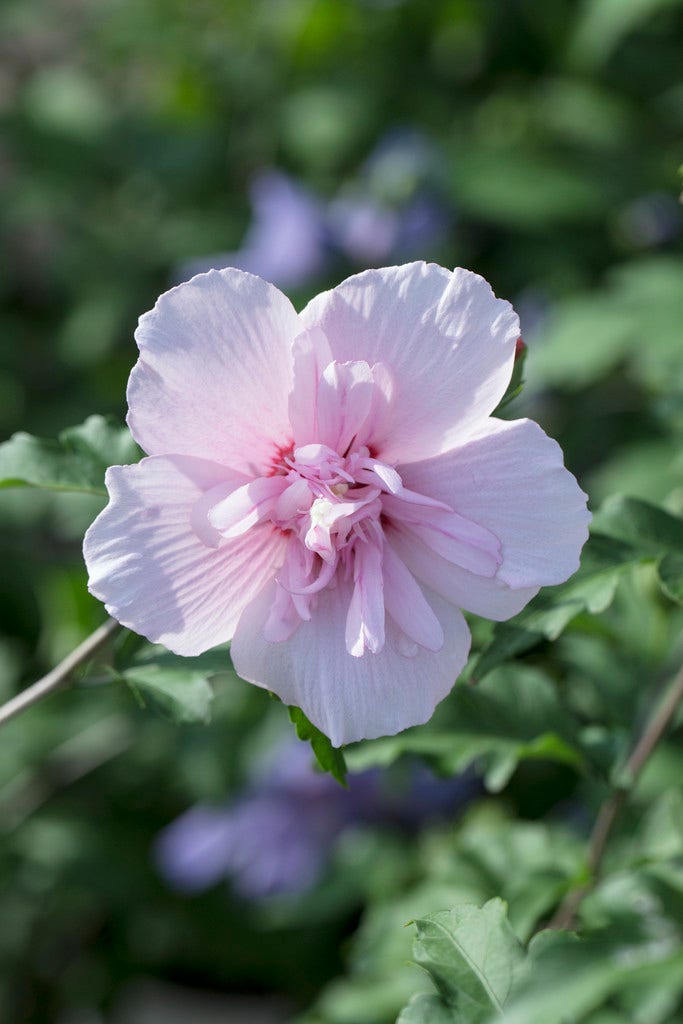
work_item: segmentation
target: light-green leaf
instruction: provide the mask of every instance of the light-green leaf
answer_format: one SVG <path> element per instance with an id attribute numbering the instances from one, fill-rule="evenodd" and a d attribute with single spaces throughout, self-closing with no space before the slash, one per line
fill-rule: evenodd
<path id="1" fill-rule="evenodd" d="M 583 940 L 563 932 L 541 933 L 531 942 L 523 970 L 518 973 L 518 980 L 505 1008 L 502 1020 L 505 1024 L 564 1024 L 568 1021 L 581 1021 L 588 1012 L 603 1005 L 608 999 L 638 991 L 653 984 L 674 993 L 683 990 L 683 951 L 673 935 L 661 936 L 659 941 L 643 941 L 644 936 L 630 935 L 622 928 L 609 933 L 597 934 Z"/>
<path id="2" fill-rule="evenodd" d="M 424 993 L 414 996 L 398 1017 L 396 1024 L 457 1024 L 457 1019 L 452 1011 L 438 996 Z"/>
<path id="3" fill-rule="evenodd" d="M 679 788 L 672 788 L 664 791 L 649 810 L 641 827 L 638 845 L 638 853 L 645 858 L 655 860 L 666 860 L 683 856 L 683 795 Z"/>
<path id="4" fill-rule="evenodd" d="M 232 670 L 227 649 L 217 649 L 196 657 L 184 658 L 167 651 L 162 647 L 149 648 L 130 665 L 118 673 L 138 697 L 151 696 L 178 722 L 195 722 L 206 723 L 210 721 L 213 690 L 209 680 L 215 675 Z"/>
<path id="5" fill-rule="evenodd" d="M 108 465 L 137 462 L 142 454 L 127 429 L 108 418 L 94 414 L 81 425 L 63 430 L 56 440 L 39 438 L 23 432 L 15 434 L 0 446 L 0 487 L 35 487 L 55 491 L 63 491 L 105 496 L 104 475 Z"/>
<path id="6" fill-rule="evenodd" d="M 507 920 L 505 902 L 494 898 L 481 907 L 462 905 L 450 910 L 436 913 L 415 922 L 417 937 L 414 947 L 414 960 L 430 974 L 443 1002 L 455 1012 L 454 1020 L 469 1024 L 480 1024 L 500 1013 L 511 989 L 519 966 L 523 959 L 523 951 Z"/>

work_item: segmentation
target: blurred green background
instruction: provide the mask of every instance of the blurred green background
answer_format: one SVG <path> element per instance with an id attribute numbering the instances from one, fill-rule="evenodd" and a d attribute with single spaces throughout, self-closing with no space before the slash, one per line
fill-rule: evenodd
<path id="1" fill-rule="evenodd" d="M 0 10 L 0 437 L 21 429 L 48 437 L 98 411 L 123 419 L 136 320 L 163 290 L 204 266 L 238 264 L 276 281 L 297 304 L 362 268 L 419 258 L 475 269 L 517 307 L 529 348 L 526 391 L 511 415 L 532 414 L 559 440 L 595 507 L 615 489 L 683 511 L 683 212 L 678 199 L 683 129 L 683 4 L 675 0 L 168 0 L 4 0 Z M 343 967 L 362 907 L 383 893 L 391 894 L 384 919 L 365 919 L 359 955 L 373 958 L 381 928 L 401 927 L 416 911 L 402 901 L 409 886 L 432 885 L 444 898 L 422 909 L 439 909 L 452 898 L 452 832 L 410 830 L 413 838 L 364 822 L 340 833 L 310 891 L 252 899 L 222 880 L 200 893 L 179 892 L 154 864 L 158 832 L 198 801 L 220 804 L 252 789 L 260 758 L 287 731 L 283 710 L 231 676 L 217 682 L 213 724 L 178 726 L 116 685 L 64 693 L 5 728 L 0 745 L 0 1020 L 9 1024 L 154 1024 L 281 1021 L 303 1010 Z M 50 667 L 102 619 L 102 609 L 87 595 L 79 542 L 99 500 L 5 491 L 0 496 L 0 696 L 5 698 Z M 571 770 L 554 768 L 530 777 L 518 772 L 505 795 L 506 812 L 489 802 L 484 813 L 533 820 L 576 789 Z M 415 985 L 411 975 L 404 994 L 392 981 L 375 1009 L 328 988 L 315 1021 L 390 1022 Z M 308 813 L 302 795 L 290 813 Z M 263 843 L 278 844 L 265 825 Z"/>

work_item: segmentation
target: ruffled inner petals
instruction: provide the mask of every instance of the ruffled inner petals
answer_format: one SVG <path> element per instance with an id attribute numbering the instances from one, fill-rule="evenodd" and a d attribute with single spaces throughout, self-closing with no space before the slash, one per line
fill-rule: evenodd
<path id="1" fill-rule="evenodd" d="M 355 657 L 361 657 L 366 649 L 375 655 L 383 648 L 385 640 L 384 584 L 382 572 L 382 551 L 381 540 L 357 544 L 354 552 L 353 591 L 347 614 L 345 635 L 347 651 Z"/>
<path id="2" fill-rule="evenodd" d="M 286 486 L 286 480 L 281 476 L 259 478 L 235 490 L 226 497 L 219 498 L 213 506 L 208 509 L 207 518 L 211 526 L 226 538 L 233 538 L 242 535 L 269 515 Z"/>
<path id="3" fill-rule="evenodd" d="M 391 517 L 395 524 L 418 537 L 432 550 L 447 561 L 484 577 L 494 577 L 501 561 L 501 547 L 498 538 L 489 530 L 455 512 L 404 501 L 387 495 L 383 500 L 384 512 Z"/>
<path id="4" fill-rule="evenodd" d="M 324 370 L 319 386 L 317 401 L 318 432 L 320 441 L 340 454 L 345 455 L 354 439 L 362 435 L 363 429 L 372 409 L 375 386 L 371 368 L 363 360 L 344 363 L 331 362 Z"/>
<path id="5" fill-rule="evenodd" d="M 293 381 L 289 396 L 289 419 L 296 444 L 302 446 L 316 440 L 318 436 L 318 388 L 325 367 L 329 365 L 333 358 L 324 332 L 318 327 L 302 333 L 295 339 L 292 347 L 293 355 Z"/>
<path id="6" fill-rule="evenodd" d="M 440 622 L 412 574 L 390 545 L 385 540 L 383 551 L 384 598 L 386 610 L 398 627 L 407 638 L 425 649 L 436 652 L 442 648 L 444 643 L 444 634 Z"/>

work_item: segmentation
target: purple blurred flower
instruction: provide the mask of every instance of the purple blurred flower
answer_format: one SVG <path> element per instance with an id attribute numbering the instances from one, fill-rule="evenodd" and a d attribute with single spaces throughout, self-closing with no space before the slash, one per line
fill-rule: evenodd
<path id="1" fill-rule="evenodd" d="M 186 280 L 196 274 L 210 270 L 232 267 L 253 273 L 283 289 L 300 287 L 324 271 L 328 258 L 325 223 L 321 204 L 307 191 L 284 174 L 270 169 L 255 176 L 250 187 L 250 197 L 253 213 L 253 219 L 241 248 L 234 252 L 218 253 L 203 259 L 191 261 L 181 266 L 179 280 Z"/>
<path id="2" fill-rule="evenodd" d="M 244 796 L 226 808 L 197 805 L 175 820 L 158 837 L 154 853 L 159 871 L 174 888 L 186 892 L 199 892 L 230 876 L 236 890 L 247 899 L 258 899 L 279 893 L 298 892 L 308 889 L 319 879 L 338 836 L 348 827 L 379 824 L 412 829 L 432 819 L 454 814 L 480 791 L 480 783 L 473 774 L 446 780 L 437 779 L 421 765 L 411 765 L 405 786 L 392 785 L 388 775 L 373 769 L 349 778 L 349 790 L 342 789 L 330 776 L 319 773 L 313 767 L 309 748 L 297 741 L 283 747 L 262 777 L 254 781 Z"/>
<path id="3" fill-rule="evenodd" d="M 331 202 L 328 212 L 330 231 L 336 245 L 351 262 L 367 266 L 380 266 L 391 262 L 391 255 L 394 250 L 399 230 L 399 217 L 397 213 L 364 196 L 350 197 L 341 196 Z"/>
<path id="4" fill-rule="evenodd" d="M 400 228 L 396 242 L 395 257 L 398 261 L 409 260 L 421 253 L 444 243 L 451 225 L 452 217 L 444 203 L 433 196 L 418 193 L 404 208 L 400 222 Z"/>
<path id="5" fill-rule="evenodd" d="M 356 176 L 327 204 L 281 171 L 265 170 L 254 177 L 249 192 L 253 219 L 240 248 L 232 252 L 221 252 L 183 264 L 176 275 L 178 283 L 206 270 L 233 267 L 253 273 L 283 289 L 304 287 L 324 275 L 334 254 L 342 256 L 359 269 L 410 260 L 427 254 L 444 241 L 452 223 L 452 212 L 443 195 L 444 160 L 435 146 L 422 134 L 411 129 L 397 129 L 385 134 L 361 166 Z"/>
<path id="6" fill-rule="evenodd" d="M 411 129 L 396 129 L 387 133 L 378 143 L 362 166 L 355 180 L 330 205 L 328 215 L 331 235 L 334 243 L 351 261 L 363 266 L 374 266 L 424 255 L 445 240 L 452 221 L 452 214 L 443 196 L 443 160 L 438 150 L 423 134 Z"/>

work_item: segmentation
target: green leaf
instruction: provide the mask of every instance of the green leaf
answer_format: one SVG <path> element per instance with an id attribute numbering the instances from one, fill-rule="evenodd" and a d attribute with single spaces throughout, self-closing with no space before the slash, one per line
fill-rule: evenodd
<path id="1" fill-rule="evenodd" d="M 491 223 L 502 225 L 513 230 L 540 231 L 572 221 L 583 222 L 597 218 L 604 206 L 604 194 L 599 183 L 589 178 L 578 168 L 547 153 L 533 150 L 529 147 L 510 146 L 504 148 L 486 144 L 472 146 L 462 153 L 453 169 L 453 181 L 462 209 Z"/>
<path id="2" fill-rule="evenodd" d="M 146 694 L 152 697 L 171 714 L 175 721 L 209 723 L 211 716 L 211 704 L 214 694 L 209 681 L 213 676 L 232 670 L 228 649 L 217 649 L 196 657 L 185 658 L 172 654 L 162 647 L 152 646 L 134 660 L 132 664 L 117 673 L 131 688 L 138 697 Z"/>
<path id="3" fill-rule="evenodd" d="M 658 576 L 661 587 L 664 592 L 670 599 L 679 604 L 683 604 L 683 554 L 672 553 L 664 556 L 658 566 Z"/>
<path id="4" fill-rule="evenodd" d="M 88 418 L 82 425 L 62 431 L 57 440 L 38 438 L 23 432 L 15 434 L 0 446 L 0 487 L 35 487 L 56 491 L 65 491 L 105 496 L 104 475 L 108 465 L 138 462 L 141 453 L 127 429 L 104 417 L 95 415 Z"/>
<path id="5" fill-rule="evenodd" d="M 414 996 L 398 1017 L 396 1024 L 457 1024 L 457 1019 L 452 1011 L 438 996 L 424 993 Z"/>
<path id="6" fill-rule="evenodd" d="M 598 919 L 609 921 L 581 937 L 569 932 L 543 931 L 530 940 L 526 956 L 507 920 L 504 902 L 495 898 L 480 908 L 470 904 L 456 904 L 453 910 L 426 915 L 415 922 L 418 932 L 413 957 L 434 982 L 437 993 L 423 994 L 419 977 L 415 981 L 412 999 L 400 1015 L 398 1024 L 572 1024 L 602 1018 L 586 1016 L 610 1008 L 618 1019 L 651 1024 L 669 1024 L 683 990 L 683 953 L 679 933 L 664 911 L 672 896 L 657 898 L 654 890 L 643 888 L 641 875 L 619 875 L 612 895 L 602 901 Z M 375 975 L 368 977 L 364 948 L 353 988 L 345 996 L 359 995 L 351 1012 L 325 1013 L 332 1005 L 326 1002 L 321 1017 L 339 1024 L 389 1020 L 389 1001 L 384 1014 L 367 1013 L 363 1001 L 374 994 Z M 471 854 L 486 849 L 481 841 L 453 864 L 453 873 L 466 871 Z M 516 861 L 507 866 L 506 879 L 520 869 Z M 383 930 L 372 938 L 382 940 L 390 921 L 382 918 Z M 382 984 L 389 982 L 389 975 L 382 975 Z M 529 873 L 540 868 L 535 861 Z M 558 853 L 548 851 L 548 859 Z M 504 861 L 504 848 L 498 856 Z"/>
<path id="7" fill-rule="evenodd" d="M 683 520 L 671 514 L 664 509 L 637 498 L 620 495 L 615 495 L 606 500 L 595 517 L 594 522 L 595 528 L 601 533 L 625 542 L 631 545 L 645 556 L 656 557 L 671 551 L 683 553 Z"/>
<path id="8" fill-rule="evenodd" d="M 659 986 L 671 993 L 683 990 L 683 952 L 677 939 L 672 934 L 660 936 L 658 942 L 638 934 L 624 925 L 583 939 L 564 932 L 541 933 L 532 940 L 523 969 L 518 972 L 516 982 L 502 1017 L 503 1024 L 563 1024 L 584 1019 L 584 1015 L 600 1007 L 608 1000 Z"/>
<path id="9" fill-rule="evenodd" d="M 592 70 L 603 64 L 625 36 L 632 32 L 641 24 L 652 18 L 661 10 L 677 6 L 679 0 L 601 0 L 587 0 L 578 10 L 572 39 L 570 43 L 570 58 L 575 65 L 583 70 Z"/>
<path id="10" fill-rule="evenodd" d="M 500 1013 L 512 987 L 516 973 L 523 958 L 523 951 L 507 920 L 505 902 L 494 898 L 481 907 L 462 905 L 451 910 L 436 913 L 415 922 L 417 937 L 414 947 L 414 960 L 429 973 L 444 1003 L 455 1011 L 454 1020 L 469 1024 L 479 1024 Z"/>
<path id="11" fill-rule="evenodd" d="M 663 256 L 649 256 L 633 260 L 612 270 L 604 286 L 591 294 L 568 298 L 557 305 L 544 330 L 544 344 L 534 352 L 533 375 L 535 384 L 556 385 L 564 390 L 588 386 L 623 364 L 649 387 L 669 394 L 680 380 L 683 369 L 683 347 L 680 343 L 680 325 L 683 314 L 683 293 L 680 286 L 680 263 L 677 259 Z M 629 6 L 615 0 L 623 8 Z"/>
<path id="12" fill-rule="evenodd" d="M 388 765 L 403 754 L 419 754 L 435 762 L 441 772 L 455 775 L 475 761 L 483 772 L 487 787 L 494 792 L 503 788 L 522 759 L 543 759 L 583 767 L 583 757 L 575 741 L 577 727 L 568 711 L 559 700 L 553 684 L 539 671 L 526 666 L 508 665 L 497 670 L 476 687 L 460 682 L 429 726 L 406 730 L 397 736 L 364 742 L 347 750 L 347 756 L 352 769 L 359 770 L 374 765 Z"/>
<path id="13" fill-rule="evenodd" d="M 522 392 L 524 385 L 524 367 L 528 349 L 524 346 L 516 357 L 514 362 L 512 376 L 506 392 L 498 405 L 492 415 L 496 416 L 512 402 Z"/>
<path id="14" fill-rule="evenodd" d="M 341 748 L 334 748 L 328 737 L 310 722 L 301 709 L 294 707 L 289 707 L 289 718 L 295 726 L 298 738 L 304 741 L 309 741 L 318 764 L 322 770 L 331 774 L 342 786 L 346 786 L 346 775 L 347 769 L 344 755 Z"/>
<path id="15" fill-rule="evenodd" d="M 608 499 L 601 508 L 595 519 L 597 528 L 604 533 L 629 544 L 645 558 L 660 560 L 657 568 L 660 585 L 668 597 L 679 603 L 683 603 L 683 519 L 671 514 L 664 509 L 636 498 L 617 495 Z"/>
<path id="16" fill-rule="evenodd" d="M 612 602 L 621 576 L 630 567 L 647 559 L 649 554 L 629 543 L 594 532 L 584 547 L 580 570 L 563 585 L 545 589 L 518 615 L 508 622 L 496 624 L 492 638 L 473 663 L 471 670 L 474 677 L 480 680 L 493 669 L 513 656 L 529 649 L 543 639 L 555 640 L 575 617 L 583 612 L 597 614 L 605 610 Z"/>
<path id="17" fill-rule="evenodd" d="M 575 884 L 585 860 L 584 840 L 556 824 L 511 821 L 500 802 L 479 801 L 457 822 L 423 835 L 417 850 L 401 838 L 401 847 L 392 854 L 400 857 L 400 872 L 390 881 L 395 866 L 385 852 L 368 851 L 373 863 L 377 859 L 377 881 L 369 876 L 366 890 L 371 900 L 347 951 L 348 974 L 327 986 L 317 1006 L 315 1021 L 330 1024 L 385 1024 L 395 1020 L 400 1011 L 417 993 L 432 993 L 432 1000 L 410 1008 L 415 1020 L 419 1010 L 436 1013 L 446 1005 L 435 993 L 428 973 L 406 970 L 406 963 L 411 957 L 413 931 L 404 924 L 443 909 L 468 904 L 483 905 L 488 899 L 500 895 L 509 903 L 509 922 L 518 938 L 529 938 L 541 918 L 548 918 L 571 882 Z M 349 851 L 353 864 L 359 864 L 358 846 Z M 454 1011 L 449 1008 L 447 1020 L 455 1022 Z M 363 873 L 371 876 L 374 870 L 365 868 Z"/>
<path id="18" fill-rule="evenodd" d="M 664 792 L 649 810 L 640 831 L 638 850 L 641 857 L 656 860 L 666 860 L 683 856 L 683 795 L 678 787 Z"/>
<path id="19" fill-rule="evenodd" d="M 621 305 L 606 300 L 603 295 L 583 295 L 566 300 L 555 308 L 544 331 L 544 344 L 535 349 L 532 367 L 535 382 L 568 389 L 585 387 L 609 372 L 627 358 L 635 342 L 636 332 L 632 316 Z"/>

